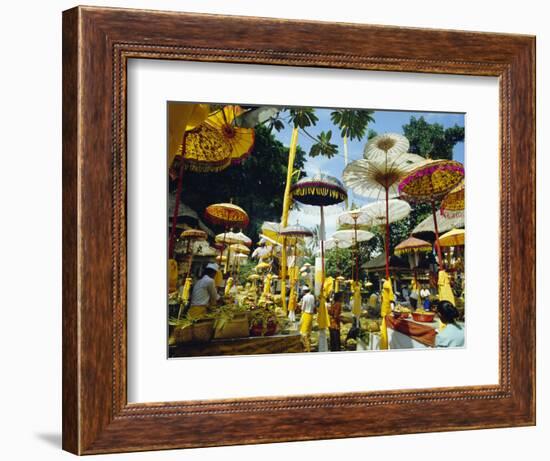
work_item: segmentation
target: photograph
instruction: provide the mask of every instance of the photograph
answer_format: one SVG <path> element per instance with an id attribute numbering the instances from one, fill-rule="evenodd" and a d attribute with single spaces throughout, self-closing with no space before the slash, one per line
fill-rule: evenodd
<path id="1" fill-rule="evenodd" d="M 283 106 L 167 101 L 167 337 L 169 358 L 268 354 L 400 350 L 466 347 L 465 278 L 464 266 L 465 226 L 464 113 L 372 109 Z"/>

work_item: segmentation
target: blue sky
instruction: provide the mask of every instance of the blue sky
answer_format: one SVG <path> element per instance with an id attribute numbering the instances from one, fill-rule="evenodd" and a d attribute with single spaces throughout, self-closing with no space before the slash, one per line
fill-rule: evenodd
<path id="1" fill-rule="evenodd" d="M 375 122 L 369 124 L 368 129 L 373 129 L 379 134 L 387 132 L 393 132 L 403 134 L 402 126 L 408 123 L 412 116 L 418 118 L 422 116 L 430 123 L 438 123 L 447 128 L 455 125 L 464 126 L 464 114 L 458 113 L 413 112 L 403 111 L 392 111 L 376 110 L 373 115 Z M 331 142 L 339 146 L 338 154 L 329 159 L 322 156 L 313 158 L 306 156 L 305 170 L 307 175 L 311 175 L 320 171 L 342 179 L 342 174 L 344 167 L 343 145 L 338 129 L 334 127 L 330 119 L 330 113 L 335 109 L 316 109 L 316 114 L 319 119 L 316 126 L 307 129 L 311 135 L 316 136 L 322 131 L 332 130 L 332 137 Z M 362 158 L 363 150 L 366 143 L 365 137 L 362 141 L 348 141 L 348 156 L 350 162 Z M 306 216 L 302 213 L 291 212 L 289 222 L 299 221 L 304 225 L 313 225 L 318 223 L 318 216 Z M 289 145 L 291 134 L 291 126 L 286 126 L 279 134 L 274 130 L 274 134 L 285 146 Z M 464 143 L 460 142 L 454 148 L 452 158 L 464 164 Z M 313 143 L 311 139 L 300 132 L 298 143 L 305 152 L 309 152 L 310 148 Z M 336 228 L 336 219 L 327 217 L 327 238 Z M 354 195 L 352 199 L 356 205 L 363 205 L 369 202 L 369 199 L 362 198 Z"/>

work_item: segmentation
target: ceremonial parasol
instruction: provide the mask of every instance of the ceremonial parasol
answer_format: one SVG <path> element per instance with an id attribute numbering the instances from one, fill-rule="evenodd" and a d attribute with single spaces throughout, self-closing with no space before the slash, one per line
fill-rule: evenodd
<path id="1" fill-rule="evenodd" d="M 324 246 L 325 250 L 340 249 L 346 249 L 351 247 L 353 242 L 349 241 L 343 241 L 332 237 L 324 241 Z"/>
<path id="2" fill-rule="evenodd" d="M 359 209 L 352 210 L 346 211 L 338 216 L 338 224 L 341 226 L 351 226 L 356 234 L 354 237 L 355 245 L 354 249 L 355 253 L 355 273 L 354 280 L 358 280 L 359 276 L 359 253 L 358 242 L 362 240 L 358 240 L 357 231 L 359 226 L 366 225 L 366 220 L 365 222 L 366 215 Z"/>
<path id="3" fill-rule="evenodd" d="M 249 222 L 249 218 L 246 212 L 238 206 L 231 203 L 219 203 L 210 205 L 207 207 L 204 214 L 206 219 L 211 223 L 225 226 L 226 231 L 223 235 L 226 237 L 221 242 L 224 247 L 227 243 L 227 239 L 228 235 L 227 228 L 232 227 L 237 227 L 241 228 L 247 226 Z M 233 232 L 231 236 L 233 238 L 235 243 L 239 243 L 238 237 Z"/>
<path id="4" fill-rule="evenodd" d="M 450 160 L 435 160 L 424 164 L 414 169 L 403 178 L 399 184 L 398 188 L 401 196 L 408 201 L 415 202 L 427 202 L 431 203 L 435 234 L 436 244 L 439 266 L 443 268 L 443 263 L 439 241 L 439 234 L 437 222 L 435 201 L 441 199 L 463 181 L 464 177 L 464 168 L 462 164 L 458 162 Z"/>
<path id="5" fill-rule="evenodd" d="M 309 229 L 303 226 L 297 224 L 295 225 L 291 225 L 280 229 L 279 234 L 280 235 L 286 238 L 293 238 L 294 242 L 293 249 L 294 247 L 293 255 L 296 262 L 297 254 L 297 242 L 299 238 L 313 237 L 313 232 Z"/>
<path id="6" fill-rule="evenodd" d="M 296 306 L 296 297 L 297 265 L 298 256 L 297 251 L 297 242 L 299 238 L 312 237 L 313 233 L 311 230 L 298 224 L 282 227 L 279 231 L 279 235 L 283 236 L 284 239 L 290 238 L 294 239 L 293 254 L 294 259 L 293 264 L 294 269 L 290 276 L 290 288 L 288 309 L 291 320 L 295 321 L 294 313 Z M 287 260 L 282 263 L 286 266 Z M 286 283 L 283 286 L 286 292 Z M 281 293 L 285 296 L 284 292 Z"/>
<path id="7" fill-rule="evenodd" d="M 464 246 L 465 242 L 465 229 L 453 229 L 448 232 L 442 235 L 439 239 L 439 245 L 442 247 L 460 246 Z"/>
<path id="8" fill-rule="evenodd" d="M 440 213 L 436 213 L 437 224 L 439 232 L 445 232 L 454 228 L 458 228 L 463 227 L 465 223 L 464 218 L 464 214 L 461 210 L 457 212 L 447 213 L 444 215 Z M 433 216 L 428 216 L 413 229 L 412 234 L 417 234 L 425 232 L 430 232 L 435 233 Z"/>
<path id="9" fill-rule="evenodd" d="M 241 228 L 246 227 L 249 223 L 249 218 L 246 212 L 240 207 L 231 203 L 219 203 L 208 206 L 205 211 L 205 217 L 210 223 L 220 225 L 227 227 L 234 227 Z"/>
<path id="10" fill-rule="evenodd" d="M 405 152 L 408 148 L 408 141 L 401 135 L 394 133 L 387 133 L 370 139 L 365 148 L 365 159 L 356 160 L 346 167 L 343 174 L 345 184 L 358 194 L 366 197 L 378 199 L 384 196 L 386 205 L 386 235 L 385 244 L 386 266 L 386 277 L 389 277 L 389 204 L 389 199 L 399 195 L 397 184 L 411 169 L 425 161 L 423 157 Z"/>
<path id="11" fill-rule="evenodd" d="M 409 141 L 405 136 L 395 133 L 385 133 L 380 135 L 375 136 L 369 140 L 365 146 L 364 153 L 364 158 L 370 160 L 380 158 L 384 159 L 388 155 L 392 156 L 402 154 L 407 152 L 410 145 Z"/>
<path id="12" fill-rule="evenodd" d="M 465 206 L 465 199 L 464 182 L 462 182 L 445 196 L 441 202 L 440 209 L 443 214 L 446 214 L 450 211 L 459 211 L 464 210 Z"/>
<path id="13" fill-rule="evenodd" d="M 347 193 L 342 183 L 335 177 L 323 173 L 319 173 L 311 177 L 306 177 L 296 182 L 291 188 L 292 197 L 298 202 L 308 205 L 316 206 L 320 207 L 320 228 L 319 237 L 321 248 L 321 288 L 324 284 L 325 273 L 324 266 L 324 250 L 325 230 L 324 207 L 338 204 L 344 202 L 347 198 Z M 318 317 L 318 325 L 320 329 L 324 331 L 328 326 L 328 313 L 326 307 L 326 301 L 323 294 L 321 294 Z"/>
<path id="14" fill-rule="evenodd" d="M 418 252 L 430 252 L 432 249 L 432 244 L 424 240 L 419 239 L 411 236 L 397 245 L 394 250 L 394 253 L 399 256 L 407 254 L 409 257 L 409 261 L 411 268 L 418 267 Z"/>
<path id="15" fill-rule="evenodd" d="M 191 268 L 193 257 L 192 244 L 197 241 L 206 241 L 207 235 L 205 231 L 194 229 L 184 230 L 180 235 L 180 239 L 186 242 L 186 253 L 189 259 L 189 267 L 187 275 L 188 278 Z"/>
<path id="16" fill-rule="evenodd" d="M 178 181 L 176 195 L 176 201 L 173 222 L 173 228 L 176 222 L 182 188 L 182 177 L 185 170 L 202 173 L 215 172 L 221 171 L 232 164 L 240 162 L 251 153 L 254 143 L 254 129 L 237 127 L 234 123 L 235 116 L 241 113 L 242 109 L 238 106 L 227 106 L 207 116 L 210 106 L 201 104 L 174 104 L 169 104 L 169 165 L 171 166 L 175 156 L 179 154 L 179 164 L 176 168 Z M 170 237 L 169 254 L 173 253 L 175 235 L 174 230 Z M 175 150 L 179 140 L 179 150 Z"/>
<path id="17" fill-rule="evenodd" d="M 259 272 L 270 269 L 272 265 L 266 262 L 261 262 L 255 266 L 255 270 L 258 272 Z"/>
<path id="18" fill-rule="evenodd" d="M 255 133 L 253 128 L 247 128 L 236 126 L 235 122 L 235 118 L 245 111 L 239 106 L 229 105 L 212 113 L 205 121 L 205 125 L 214 128 L 222 135 L 224 140 L 230 147 L 230 159 L 232 163 L 236 163 L 240 162 L 248 156 L 252 150 L 254 145 Z"/>

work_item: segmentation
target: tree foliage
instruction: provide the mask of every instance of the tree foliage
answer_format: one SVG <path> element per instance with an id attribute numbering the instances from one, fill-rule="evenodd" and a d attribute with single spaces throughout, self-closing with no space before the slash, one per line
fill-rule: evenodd
<path id="1" fill-rule="evenodd" d="M 459 142 L 464 141 L 464 128 L 457 125 L 445 129 L 441 124 L 435 123 L 431 124 L 427 122 L 423 116 L 417 118 L 411 117 L 410 122 L 403 126 L 403 132 L 410 142 L 410 152 L 434 159 L 452 159 L 453 148 Z"/>

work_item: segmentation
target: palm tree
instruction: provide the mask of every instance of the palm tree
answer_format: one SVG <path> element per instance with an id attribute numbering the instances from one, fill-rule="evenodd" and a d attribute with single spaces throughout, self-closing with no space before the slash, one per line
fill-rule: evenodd
<path id="1" fill-rule="evenodd" d="M 356 139 L 360 140 L 365 136 L 367 127 L 369 123 L 374 122 L 372 115 L 375 112 L 371 110 L 351 109 L 339 109 L 331 112 L 331 121 L 340 129 L 343 140 L 345 165 L 349 164 L 348 163 L 347 139 L 353 140 Z"/>
<path id="2" fill-rule="evenodd" d="M 372 115 L 375 112 L 371 110 L 351 109 L 339 109 L 331 112 L 331 120 L 340 130 L 341 136 L 343 140 L 344 154 L 344 169 L 348 163 L 348 147 L 347 143 L 348 139 L 352 140 L 356 139 L 361 140 L 365 136 L 368 124 L 375 121 Z M 352 198 L 351 191 L 350 193 L 350 199 Z"/>

